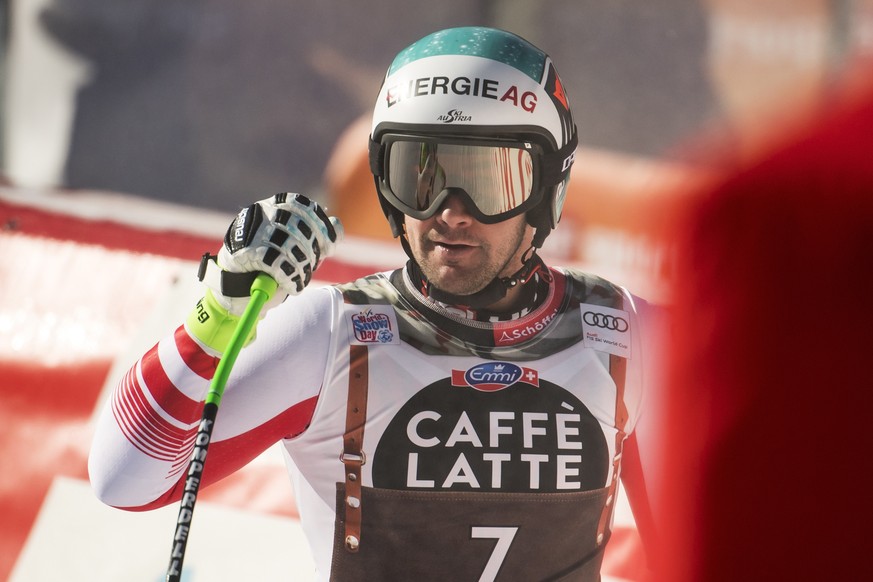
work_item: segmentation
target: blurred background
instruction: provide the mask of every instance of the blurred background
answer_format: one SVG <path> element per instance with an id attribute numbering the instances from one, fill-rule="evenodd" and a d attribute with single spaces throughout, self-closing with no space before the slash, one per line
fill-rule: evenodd
<path id="1" fill-rule="evenodd" d="M 130 0 L 109 6 L 96 0 L 21 0 L 8 3 L 4 169 L 11 181 L 27 185 L 104 189 L 232 211 L 255 195 L 288 187 L 323 194 L 323 171 L 339 135 L 360 116 L 370 113 L 386 67 L 398 50 L 431 31 L 456 25 L 489 24 L 518 32 L 551 54 L 565 80 L 584 145 L 649 157 L 666 156 L 679 139 L 720 116 L 723 106 L 708 67 L 710 34 L 728 26 L 726 42 L 748 43 L 756 51 L 756 25 L 735 14 L 715 14 L 697 1 L 668 0 L 655 7 L 640 7 L 638 2 L 449 0 L 435 4 L 401 4 L 394 0 L 359 3 L 331 0 L 317 3 L 266 0 L 251 6 L 227 0 Z M 776 49 L 791 52 L 809 36 L 821 47 L 804 49 L 794 66 L 816 76 L 845 40 L 839 22 L 825 22 L 832 15 L 810 13 L 784 23 Z"/>
<path id="2" fill-rule="evenodd" d="M 96 0 L 20 0 L 3 2 L 2 174 L 9 184 L 20 187 L 109 191 L 230 213 L 254 199 L 281 190 L 304 191 L 337 212 L 352 233 L 387 238 L 388 230 L 372 202 L 372 186 L 363 168 L 368 116 L 387 65 L 399 49 L 432 31 L 451 26 L 485 24 L 513 30 L 551 54 L 567 87 L 583 147 L 565 217 L 570 224 L 548 243 L 554 256 L 629 270 L 664 270 L 665 252 L 639 232 L 638 220 L 658 213 L 635 198 L 641 191 L 646 199 L 711 170 L 716 149 L 719 167 L 753 153 L 775 130 L 834 96 L 845 84 L 846 71 L 873 54 L 873 2 L 869 0 L 662 0 L 655 6 L 628 0 L 463 0 L 447 0 L 438 4 L 381 0 L 363 3 L 328 0 L 317 3 L 265 0 L 252 6 L 226 0 L 129 0 L 109 6 Z"/>
<path id="3" fill-rule="evenodd" d="M 186 275 L 203 250 L 213 250 L 233 212 L 254 200 L 279 191 L 301 191 L 319 200 L 343 220 L 351 242 L 322 277 L 325 282 L 393 265 L 398 255 L 377 205 L 366 163 L 367 120 L 387 64 L 400 49 L 429 32 L 452 26 L 489 25 L 514 31 L 549 52 L 562 76 L 579 131 L 580 147 L 562 224 L 543 250 L 553 261 L 583 265 L 657 301 L 667 303 L 673 252 L 667 234 L 679 205 L 718 177 L 751 159 L 817 111 L 852 94 L 873 58 L 873 0 L 609 0 L 545 0 L 339 1 L 121 0 L 6 0 L 0 3 L 0 221 L 0 251 L 18 258 L 0 263 L 0 506 L 9 517 L 2 525 L 0 579 L 53 580 L 43 553 L 63 536 L 78 540 L 66 559 L 93 565 L 107 557 L 101 545 L 140 528 L 127 516 L 69 511 L 87 506 L 84 462 L 91 414 L 121 369 L 183 317 L 194 289 Z M 217 505 L 292 520 L 296 514 L 288 494 L 267 486 L 272 460 L 238 490 L 213 495 Z M 613 557 L 615 579 L 633 579 L 634 540 L 628 535 L 627 553 Z M 157 555 L 169 550 L 171 517 L 157 529 Z M 105 525 L 105 537 L 76 536 L 92 519 Z M 57 391 L 72 389 L 87 396 L 59 398 Z M 158 569 L 138 579 L 160 580 Z M 69 573 L 75 566 L 55 561 Z"/>

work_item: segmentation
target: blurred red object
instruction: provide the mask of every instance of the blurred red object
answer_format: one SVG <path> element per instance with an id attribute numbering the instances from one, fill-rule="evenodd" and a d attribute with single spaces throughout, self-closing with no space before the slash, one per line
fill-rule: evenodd
<path id="1" fill-rule="evenodd" d="M 873 409 L 873 340 L 873 99 L 856 100 L 820 118 L 776 150 L 744 168 L 710 192 L 695 200 L 681 238 L 675 293 L 676 310 L 671 392 L 666 407 L 664 494 L 656 520 L 662 527 L 657 580 L 667 582 L 871 580 L 869 521 L 873 517 L 870 451 L 873 440 L 865 415 Z"/>

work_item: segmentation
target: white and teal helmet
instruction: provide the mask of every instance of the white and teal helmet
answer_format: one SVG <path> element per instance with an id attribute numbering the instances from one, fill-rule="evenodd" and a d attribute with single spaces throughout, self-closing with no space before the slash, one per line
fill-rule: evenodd
<path id="1" fill-rule="evenodd" d="M 501 30 L 482 27 L 452 28 L 430 34 L 400 52 L 389 67 L 374 110 L 370 142 L 370 163 L 382 207 L 395 237 L 401 235 L 404 215 L 422 219 L 432 216 L 450 193 L 466 196 L 470 211 L 482 222 L 493 223 L 523 213 L 536 231 L 534 246 L 539 247 L 559 220 L 578 138 L 565 91 L 550 57 L 520 36 Z"/>

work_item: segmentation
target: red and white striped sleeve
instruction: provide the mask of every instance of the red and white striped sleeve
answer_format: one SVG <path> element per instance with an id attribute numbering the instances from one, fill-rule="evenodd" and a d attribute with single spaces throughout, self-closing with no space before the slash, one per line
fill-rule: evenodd
<path id="1" fill-rule="evenodd" d="M 146 510 L 172 503 L 180 497 L 205 397 L 219 360 L 182 325 L 144 354 L 119 381 L 97 421 L 89 459 L 89 477 L 97 497 L 111 506 L 132 510 Z M 302 432 L 309 422 L 324 377 L 331 331 L 323 322 L 332 320 L 324 314 L 332 308 L 331 294 L 316 289 L 272 309 L 259 325 L 257 340 L 241 351 L 224 396 L 209 451 L 209 461 L 203 475 L 203 487 L 236 471 L 282 438 Z M 290 387 L 287 378 L 296 378 Z"/>
<path id="2" fill-rule="evenodd" d="M 100 497 L 110 505 L 134 508 L 159 499 L 167 493 L 185 470 L 202 408 L 202 399 L 209 387 L 218 359 L 208 353 L 180 326 L 173 335 L 163 339 L 143 355 L 120 380 L 98 422 L 97 431 L 89 461 L 92 484 Z M 116 459 L 116 466 L 125 470 L 109 471 L 101 469 L 101 459 Z"/>

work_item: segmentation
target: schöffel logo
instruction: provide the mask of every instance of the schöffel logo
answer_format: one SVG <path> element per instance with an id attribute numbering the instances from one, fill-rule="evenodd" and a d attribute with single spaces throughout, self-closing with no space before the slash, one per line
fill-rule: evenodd
<path id="1" fill-rule="evenodd" d="M 452 385 L 458 387 L 471 387 L 482 392 L 492 392 L 504 389 L 520 381 L 538 387 L 539 383 L 538 372 L 534 369 L 522 367 L 509 362 L 485 362 L 472 367 L 466 370 L 452 370 Z"/>
<path id="2" fill-rule="evenodd" d="M 472 121 L 472 116 L 468 115 L 464 115 L 463 111 L 453 109 L 448 111 L 445 115 L 441 115 L 437 117 L 437 121 L 442 121 L 443 123 L 464 122 Z"/>
<path id="3" fill-rule="evenodd" d="M 628 322 L 622 317 L 590 311 L 583 313 L 583 320 L 585 324 L 608 330 L 625 333 L 629 328 Z"/>
<path id="4" fill-rule="evenodd" d="M 374 313 L 370 310 L 366 310 L 351 316 L 353 329 L 355 337 L 358 341 L 365 343 L 391 343 L 394 338 L 394 331 L 391 324 L 391 319 L 385 313 Z"/>

